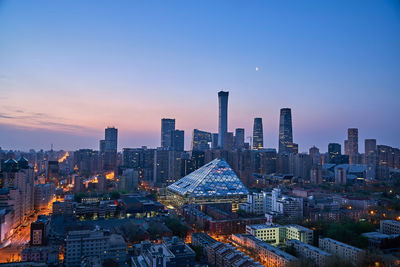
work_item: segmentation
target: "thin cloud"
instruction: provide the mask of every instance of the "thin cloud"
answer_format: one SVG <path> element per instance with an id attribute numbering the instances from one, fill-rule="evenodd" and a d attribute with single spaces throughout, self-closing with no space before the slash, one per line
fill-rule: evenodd
<path id="1" fill-rule="evenodd" d="M 62 132 L 74 132 L 72 133 L 81 132 L 86 132 L 94 130 L 88 127 L 66 122 L 62 122 L 65 120 L 62 118 L 49 115 L 39 112 L 31 112 L 20 109 L 13 109 L 12 108 L 13 112 L 4 113 L 0 113 L 0 122 L 12 126 L 18 126 L 27 127 L 33 129 L 44 129 L 57 131 Z"/>

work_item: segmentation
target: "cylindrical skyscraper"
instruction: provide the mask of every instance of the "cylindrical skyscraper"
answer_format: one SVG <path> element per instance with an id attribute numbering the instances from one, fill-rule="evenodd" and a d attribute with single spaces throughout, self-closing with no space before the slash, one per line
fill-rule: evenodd
<path id="1" fill-rule="evenodd" d="M 254 118 L 253 133 L 253 149 L 262 149 L 263 147 L 263 131 L 262 118 Z"/>
<path id="2" fill-rule="evenodd" d="M 293 152 L 293 141 L 292 126 L 292 122 L 291 109 L 289 108 L 283 108 L 280 110 L 280 114 L 279 135 L 279 153 L 289 153 L 289 154 Z"/>
<path id="3" fill-rule="evenodd" d="M 229 92 L 221 91 L 219 93 L 218 91 L 219 109 L 219 115 L 218 136 L 218 146 L 219 148 L 223 148 L 224 144 L 224 138 L 227 132 L 227 125 L 228 105 L 228 98 Z"/>

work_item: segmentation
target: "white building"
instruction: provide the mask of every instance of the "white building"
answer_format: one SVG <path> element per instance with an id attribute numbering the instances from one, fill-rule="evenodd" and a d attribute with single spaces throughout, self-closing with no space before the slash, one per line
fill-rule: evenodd
<path id="1" fill-rule="evenodd" d="M 308 244 L 313 244 L 313 231 L 305 227 L 297 225 L 285 225 L 283 226 L 275 224 L 261 224 L 257 225 L 246 225 L 246 234 L 252 235 L 261 240 L 276 245 L 285 244 L 287 240 L 293 239 L 301 241 Z"/>
<path id="2" fill-rule="evenodd" d="M 356 266 L 362 266 L 362 264 L 364 260 L 365 255 L 365 251 L 361 249 L 357 248 L 330 238 L 319 238 L 319 248 L 330 253 L 335 255 L 344 260 L 351 263 Z"/>
<path id="3" fill-rule="evenodd" d="M 240 204 L 239 209 L 243 210 L 248 213 L 260 215 L 261 214 L 273 214 L 282 215 L 290 219 L 297 219 L 303 217 L 303 198 L 290 196 L 282 194 L 281 189 L 275 187 L 271 192 L 267 192 L 255 193 L 248 194 L 246 203 Z"/>

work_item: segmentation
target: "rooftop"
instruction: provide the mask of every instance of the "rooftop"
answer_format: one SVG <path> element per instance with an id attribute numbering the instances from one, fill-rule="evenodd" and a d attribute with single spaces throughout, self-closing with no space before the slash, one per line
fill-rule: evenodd
<path id="1" fill-rule="evenodd" d="M 287 241 L 287 243 L 288 245 L 292 243 L 299 245 L 304 248 L 306 248 L 310 250 L 314 251 L 321 255 L 330 256 L 331 256 L 331 254 L 321 249 L 308 244 L 295 239 L 291 239 Z"/>
<path id="2" fill-rule="evenodd" d="M 329 238 L 320 238 L 320 240 L 326 240 L 331 242 L 339 246 L 345 247 L 351 249 L 355 250 L 359 252 L 363 251 L 363 250 L 358 248 L 336 240 Z"/>

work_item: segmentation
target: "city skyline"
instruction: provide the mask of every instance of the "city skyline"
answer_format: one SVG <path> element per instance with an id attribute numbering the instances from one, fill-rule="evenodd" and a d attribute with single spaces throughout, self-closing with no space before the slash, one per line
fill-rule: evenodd
<path id="1" fill-rule="evenodd" d="M 397 2 L 374 3 L 370 2 L 358 2 L 346 3 L 345 8 L 339 3 L 303 5 L 295 2 L 291 5 L 257 2 L 244 6 L 238 2 L 213 4 L 211 15 L 208 4 L 183 3 L 150 7 L 144 4 L 123 2 L 120 6 L 110 6 L 102 2 L 88 2 L 78 6 L 73 3 L 50 3 L 44 8 L 29 2 L 1 1 L 0 6 L 0 22 L 5 26 L 0 37 L 2 48 L 0 52 L 0 146 L 5 149 L 49 149 L 52 143 L 55 149 L 72 150 L 83 147 L 97 149 L 105 127 L 115 125 L 120 131 L 118 150 L 124 147 L 159 146 L 160 118 L 176 118 L 177 128 L 185 131 L 185 149 L 189 149 L 193 128 L 214 133 L 218 132 L 218 104 L 214 94 L 222 89 L 230 92 L 228 111 L 228 131 L 233 132 L 237 128 L 245 128 L 246 138 L 251 135 L 254 117 L 263 118 L 264 134 L 264 147 L 278 148 L 279 109 L 285 107 L 292 108 L 294 141 L 299 144 L 299 152 L 306 151 L 314 144 L 325 152 L 329 143 L 341 143 L 343 148 L 347 128 L 359 128 L 360 151 L 363 151 L 363 139 L 375 138 L 379 143 L 399 147 L 398 134 L 400 125 L 393 123 L 393 116 L 398 113 L 400 53 L 400 23 Z M 149 31 L 144 31 L 141 25 L 149 26 Z M 167 7 L 170 12 L 163 12 Z"/>

